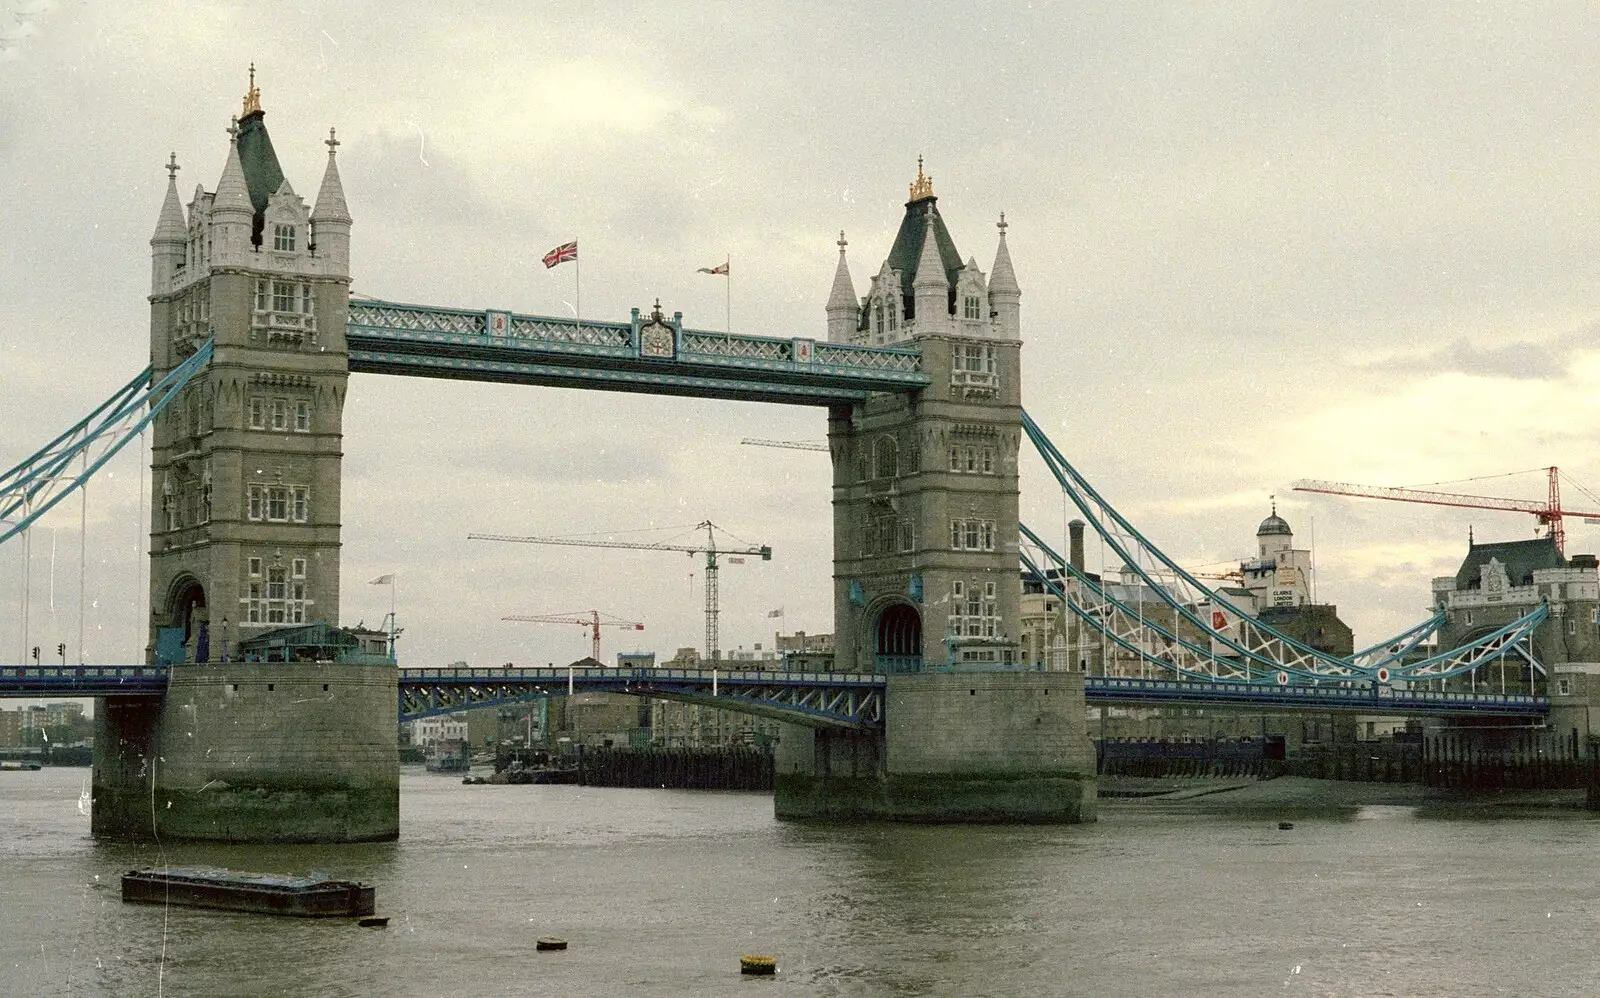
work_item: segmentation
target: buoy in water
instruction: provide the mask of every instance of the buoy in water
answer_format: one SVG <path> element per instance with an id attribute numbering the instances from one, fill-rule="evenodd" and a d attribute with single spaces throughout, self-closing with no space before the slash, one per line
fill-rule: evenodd
<path id="1" fill-rule="evenodd" d="M 358 926 L 363 927 L 386 927 L 389 921 L 388 916 L 368 916 L 359 918 L 357 922 Z"/>
<path id="2" fill-rule="evenodd" d="M 567 949 L 569 943 L 565 939 L 553 937 L 541 937 L 536 940 L 536 951 L 557 951 Z"/>
<path id="3" fill-rule="evenodd" d="M 740 957 L 741 973 L 748 975 L 774 975 L 776 970 L 776 957 L 765 955 L 744 955 Z"/>
<path id="4" fill-rule="evenodd" d="M 1294 826 L 1293 822 L 1281 821 L 1278 824 L 1278 830 L 1292 830 Z"/>

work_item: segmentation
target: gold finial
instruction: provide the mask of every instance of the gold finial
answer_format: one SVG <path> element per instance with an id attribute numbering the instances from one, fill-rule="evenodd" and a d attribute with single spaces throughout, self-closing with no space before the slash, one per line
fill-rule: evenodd
<path id="1" fill-rule="evenodd" d="M 918 168 L 916 180 L 910 184 L 909 189 L 910 193 L 909 200 L 914 201 L 934 197 L 931 175 L 924 175 L 923 168 L 923 158 L 919 154 L 918 161 Z"/>
<path id="2" fill-rule="evenodd" d="M 255 83 L 255 67 L 251 62 L 249 71 L 250 83 L 248 91 L 244 97 L 241 117 L 250 115 L 261 111 L 260 98 L 260 92 Z"/>

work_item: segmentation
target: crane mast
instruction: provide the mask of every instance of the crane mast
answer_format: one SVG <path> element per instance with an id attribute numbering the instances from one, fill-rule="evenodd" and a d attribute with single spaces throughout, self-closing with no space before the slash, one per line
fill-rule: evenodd
<path id="1" fill-rule="evenodd" d="M 600 619 L 602 615 L 598 609 L 565 613 L 534 615 L 508 615 L 501 618 L 505 621 L 576 624 L 592 628 L 592 647 L 591 658 L 600 662 L 600 627 L 605 626 L 624 627 L 636 630 L 643 630 L 645 626 L 641 622 L 627 621 L 617 618 L 604 621 Z"/>
<path id="2" fill-rule="evenodd" d="M 765 561 L 771 560 L 771 547 L 766 545 L 754 545 L 743 548 L 718 548 L 714 532 L 715 525 L 708 519 L 696 525 L 695 530 L 705 529 L 707 539 L 704 545 L 683 545 L 664 543 L 646 543 L 570 538 L 470 533 L 467 539 L 549 545 L 648 551 L 670 551 L 704 555 L 706 572 L 705 589 L 705 626 L 706 656 L 714 661 L 719 655 L 719 625 L 720 604 L 718 579 L 719 555 L 741 556 L 754 555 Z"/>

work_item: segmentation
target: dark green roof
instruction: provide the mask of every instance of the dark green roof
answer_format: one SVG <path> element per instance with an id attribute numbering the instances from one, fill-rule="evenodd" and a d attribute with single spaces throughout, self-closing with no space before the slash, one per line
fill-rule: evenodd
<path id="1" fill-rule="evenodd" d="M 906 210 L 887 260 L 889 266 L 900 272 L 906 319 L 915 319 L 913 286 L 927 231 L 927 214 L 932 211 L 936 244 L 950 289 L 949 298 L 953 308 L 954 291 L 959 273 L 965 266 L 938 211 L 935 196 L 905 203 Z"/>
<path id="2" fill-rule="evenodd" d="M 1532 585 L 1532 573 L 1536 570 L 1565 567 L 1565 560 L 1549 536 L 1527 540 L 1471 544 L 1467 555 L 1455 576 L 1456 590 L 1477 589 L 1481 587 L 1481 567 L 1492 559 L 1500 561 L 1506 568 L 1511 586 Z"/>
<path id="3" fill-rule="evenodd" d="M 271 139 L 264 125 L 264 112 L 256 111 L 239 120 L 237 146 L 251 202 L 255 213 L 252 235 L 253 243 L 260 245 L 265 210 L 269 197 L 277 191 L 284 179 Z"/>

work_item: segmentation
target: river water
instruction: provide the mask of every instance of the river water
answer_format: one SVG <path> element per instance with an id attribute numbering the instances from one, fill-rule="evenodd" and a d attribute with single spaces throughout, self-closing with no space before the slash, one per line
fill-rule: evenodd
<path id="1" fill-rule="evenodd" d="M 1075 827 L 807 826 L 776 822 L 768 795 L 526 786 L 464 786 L 456 779 L 407 770 L 402 777 L 402 840 L 353 848 L 95 844 L 79 801 L 87 769 L 0 772 L 0 996 L 141 996 L 858 995 L 1600 995 L 1600 822 L 1578 811 L 1388 806 L 1293 812 L 1294 829 L 1279 831 L 1282 807 L 1202 814 L 1176 806 L 1106 802 L 1098 825 Z M 128 868 L 164 862 L 288 873 L 324 872 L 373 882 L 387 929 L 361 929 L 352 924 L 121 904 L 117 877 Z M 776 979 L 740 978 L 741 953 L 770 953 L 780 961 Z M 535 953 L 539 935 L 568 938 L 567 952 Z"/>

